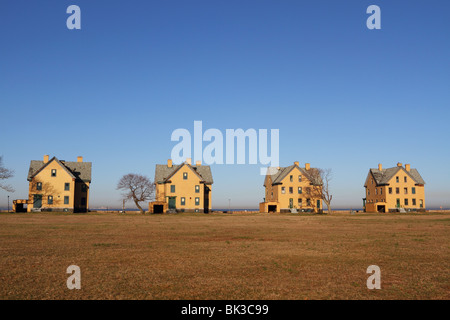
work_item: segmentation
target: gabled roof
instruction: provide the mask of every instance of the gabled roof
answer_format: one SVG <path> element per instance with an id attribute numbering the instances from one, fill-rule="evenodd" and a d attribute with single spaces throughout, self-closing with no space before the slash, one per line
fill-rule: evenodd
<path id="1" fill-rule="evenodd" d="M 368 175 L 372 174 L 377 185 L 387 185 L 392 178 L 401 170 L 403 170 L 416 184 L 423 185 L 425 184 L 425 182 L 419 173 L 417 169 L 411 168 L 409 172 L 402 166 L 399 166 L 380 170 L 371 168 Z M 367 178 L 364 186 L 365 188 L 367 185 Z"/>
<path id="2" fill-rule="evenodd" d="M 213 184 L 213 180 L 211 171 L 210 166 L 204 165 L 197 166 L 193 166 L 185 162 L 179 165 L 174 165 L 170 168 L 166 165 L 161 165 L 157 164 L 155 171 L 155 183 L 165 183 L 180 169 L 184 166 L 188 167 L 197 174 L 201 181 L 207 184 Z"/>
<path id="3" fill-rule="evenodd" d="M 46 167 L 53 161 L 56 161 L 72 178 L 86 182 L 91 182 L 91 174 L 92 162 L 63 162 L 59 160 L 54 156 L 51 160 L 46 163 L 42 161 L 31 160 L 27 180 L 29 181 Z"/>
<path id="4" fill-rule="evenodd" d="M 307 177 L 308 173 L 307 175 L 306 169 L 300 167 L 295 164 L 292 165 L 287 167 L 271 168 L 268 169 L 268 173 L 273 170 L 275 170 L 275 173 L 271 174 L 272 184 L 273 185 L 282 183 L 283 179 L 295 168 L 299 169 L 302 175 L 303 176 Z M 312 181 L 310 182 L 314 185 L 321 185 L 322 181 L 318 180 L 316 181 Z M 315 168 L 311 168 L 308 170 L 315 170 Z"/>

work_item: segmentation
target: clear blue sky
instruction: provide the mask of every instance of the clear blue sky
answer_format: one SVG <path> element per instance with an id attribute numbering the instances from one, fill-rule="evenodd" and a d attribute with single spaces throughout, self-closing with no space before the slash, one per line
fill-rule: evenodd
<path id="1" fill-rule="evenodd" d="M 0 4 L 0 152 L 7 167 L 15 170 L 15 177 L 8 182 L 17 189 L 10 199 L 27 198 L 28 186 L 26 178 L 30 160 L 40 160 L 45 153 L 71 162 L 80 154 L 93 163 L 90 207 L 120 207 L 120 195 L 115 186 L 122 175 L 131 172 L 145 174 L 153 178 L 155 164 L 166 162 L 175 143 L 170 141 L 171 132 L 178 128 L 193 129 L 193 120 L 202 120 L 205 128 L 232 129 L 280 129 L 280 160 L 282 167 L 297 161 L 333 170 L 334 207 L 361 207 L 367 171 L 381 163 L 386 167 L 395 166 L 397 162 L 410 163 L 426 180 L 427 207 L 450 206 L 450 125 L 450 1 L 355 0 L 337 1 L 198 0 L 142 1 L 42 1 L 2 0 Z M 259 175 L 260 165 L 213 165 L 213 207 L 228 207 L 228 198 L 235 208 L 256 208 L 264 196 L 263 177 Z M 66 8 L 73 3 L 81 7 L 82 30 L 68 30 Z M 366 8 L 372 4 L 381 6 L 382 30 L 368 30 Z M 6 207 L 7 192 L 0 191 L 0 207 Z"/>

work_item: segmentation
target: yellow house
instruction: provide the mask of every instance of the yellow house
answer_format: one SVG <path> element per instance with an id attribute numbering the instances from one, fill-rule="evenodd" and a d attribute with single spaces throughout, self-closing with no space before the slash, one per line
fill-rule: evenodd
<path id="1" fill-rule="evenodd" d="M 299 162 L 294 162 L 294 164 L 287 167 L 269 168 L 264 182 L 265 194 L 264 202 L 260 202 L 260 212 L 317 212 L 322 209 L 322 199 L 321 194 L 322 192 L 321 181 L 316 181 L 319 179 L 310 179 L 315 181 L 310 181 L 307 176 L 311 176 L 310 170 L 316 170 L 315 168 L 311 168 L 309 163 L 306 163 L 304 168 L 299 167 Z"/>
<path id="2" fill-rule="evenodd" d="M 402 212 L 409 211 L 425 211 L 425 196 L 424 187 L 425 183 L 417 169 L 412 169 L 408 163 L 404 166 L 399 162 L 396 167 L 383 169 L 381 164 L 378 165 L 378 169 L 370 169 L 364 185 L 366 196 L 363 200 L 364 212 L 393 212 L 398 211 Z"/>
<path id="3" fill-rule="evenodd" d="M 202 212 L 207 213 L 211 211 L 211 188 L 213 181 L 210 166 L 202 165 L 200 161 L 197 161 L 195 166 L 191 165 L 191 159 L 188 159 L 183 163 L 179 165 L 173 165 L 172 160 L 169 159 L 166 165 L 156 165 L 155 175 L 156 195 L 155 201 L 149 204 L 149 213 L 180 212 Z"/>
<path id="4" fill-rule="evenodd" d="M 89 192 L 91 180 L 91 170 L 92 164 L 89 162 L 83 162 L 83 157 L 78 157 L 76 162 L 67 162 L 53 157 L 50 161 L 48 155 L 44 155 L 43 161 L 32 160 L 30 164 L 28 176 L 29 186 L 29 193 L 27 211 L 30 212 L 55 211 L 72 212 L 87 212 L 89 208 Z"/>

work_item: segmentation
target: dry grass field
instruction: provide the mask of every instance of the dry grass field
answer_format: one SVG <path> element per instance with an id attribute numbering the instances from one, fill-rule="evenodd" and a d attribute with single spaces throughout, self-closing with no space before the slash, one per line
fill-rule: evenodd
<path id="1" fill-rule="evenodd" d="M 0 299 L 296 299 L 450 299 L 450 214 L 441 213 L 411 214 L 302 215 L 236 214 L 130 215 L 89 213 L 84 215 L 50 214 L 0 214 Z M 66 268 L 73 263 L 81 268 L 81 290 L 68 290 Z M 381 268 L 381 290 L 368 290 L 366 268 L 373 263 Z"/>

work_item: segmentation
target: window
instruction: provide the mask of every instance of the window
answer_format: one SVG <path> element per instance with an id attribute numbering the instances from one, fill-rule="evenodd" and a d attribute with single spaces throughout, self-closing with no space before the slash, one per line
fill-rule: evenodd
<path id="1" fill-rule="evenodd" d="M 81 204 L 82 206 L 86 206 L 86 199 L 87 198 L 83 197 L 81 199 Z"/>
<path id="2" fill-rule="evenodd" d="M 307 206 L 311 206 L 311 199 L 308 198 L 307 201 Z"/>
<path id="3" fill-rule="evenodd" d="M 185 197 L 181 197 L 181 205 L 184 206 L 185 204 Z"/>
<path id="4" fill-rule="evenodd" d="M 51 175 L 52 177 L 56 177 L 56 174 L 57 170 L 56 169 L 52 169 L 51 171 Z"/>
<path id="5" fill-rule="evenodd" d="M 399 183 L 399 178 L 400 177 L 396 176 L 396 182 Z"/>
<path id="6" fill-rule="evenodd" d="M 302 205 L 302 198 L 298 198 L 298 206 L 301 207 Z"/>
<path id="7" fill-rule="evenodd" d="M 293 187 L 289 187 L 289 193 L 292 194 L 293 192 Z"/>
<path id="8" fill-rule="evenodd" d="M 378 193 L 378 189 L 376 187 L 375 189 L 375 195 L 379 194 Z"/>
<path id="9" fill-rule="evenodd" d="M 373 184 L 373 180 L 374 181 L 372 177 L 371 182 L 371 184 Z"/>
<path id="10" fill-rule="evenodd" d="M 292 208 L 293 208 L 293 200 L 291 197 L 289 200 L 289 207 Z"/>
<path id="11" fill-rule="evenodd" d="M 416 206 L 416 199 L 414 199 L 416 198 L 412 199 L 412 205 L 415 206 Z"/>
<path id="12" fill-rule="evenodd" d="M 405 184 L 407 181 L 407 177 L 405 175 L 404 180 Z"/>
<path id="13" fill-rule="evenodd" d="M 400 200 L 398 197 L 396 200 L 396 206 L 399 207 L 400 207 Z"/>
<path id="14" fill-rule="evenodd" d="M 293 175 L 290 175 L 290 182 L 293 182 Z"/>
<path id="15" fill-rule="evenodd" d="M 201 198 L 197 197 L 195 199 L 195 205 L 199 205 L 200 203 L 200 199 Z"/>
<path id="16" fill-rule="evenodd" d="M 407 206 L 408 204 L 408 199 L 405 198 L 404 201 L 404 205 Z"/>
<path id="17" fill-rule="evenodd" d="M 70 183 L 65 183 L 64 188 L 65 191 L 69 191 L 70 189 Z"/>
<path id="18" fill-rule="evenodd" d="M 367 195 L 370 196 L 370 191 L 371 190 L 367 189 Z"/>
<path id="19" fill-rule="evenodd" d="M 82 192 L 87 192 L 87 185 L 86 184 L 82 184 L 81 188 Z"/>
<path id="20" fill-rule="evenodd" d="M 302 181 L 302 177 L 300 174 L 298 177 L 298 182 L 301 182 Z"/>
<path id="21" fill-rule="evenodd" d="M 298 194 L 302 194 L 302 187 L 298 187 Z"/>
<path id="22" fill-rule="evenodd" d="M 36 185 L 36 190 L 42 190 L 42 183 L 40 182 L 39 181 Z"/>
<path id="23" fill-rule="evenodd" d="M 67 204 L 65 205 L 69 204 L 69 196 L 64 196 L 64 204 Z"/>
<path id="24" fill-rule="evenodd" d="M 189 173 L 185 172 L 183 174 L 183 180 L 187 180 L 188 178 L 188 174 Z"/>
<path id="25" fill-rule="evenodd" d="M 392 187 L 389 187 L 389 194 L 392 194 Z"/>
<path id="26" fill-rule="evenodd" d="M 396 194 L 399 194 L 400 193 L 399 188 L 396 188 Z"/>
<path id="27" fill-rule="evenodd" d="M 420 200 L 420 208 L 423 208 L 424 204 L 423 205 L 423 200 Z"/>
<path id="28" fill-rule="evenodd" d="M 175 185 L 171 185 L 170 187 L 171 193 L 175 193 Z"/>
<path id="29" fill-rule="evenodd" d="M 285 187 L 282 187 L 281 189 L 281 193 L 284 194 L 285 194 Z"/>
<path id="30" fill-rule="evenodd" d="M 195 185 L 195 193 L 200 193 L 200 186 L 199 185 Z"/>
<path id="31" fill-rule="evenodd" d="M 380 189 L 380 195 L 384 194 L 383 193 L 383 189 L 381 187 Z"/>
<path id="32" fill-rule="evenodd" d="M 47 200 L 48 205 L 52 205 L 53 203 L 53 196 L 48 196 L 48 202 Z"/>
<path id="33" fill-rule="evenodd" d="M 412 187 L 412 191 L 411 189 L 412 194 L 416 194 L 416 188 L 414 187 Z"/>
<path id="34" fill-rule="evenodd" d="M 408 188 L 404 188 L 404 194 L 408 194 Z"/>

